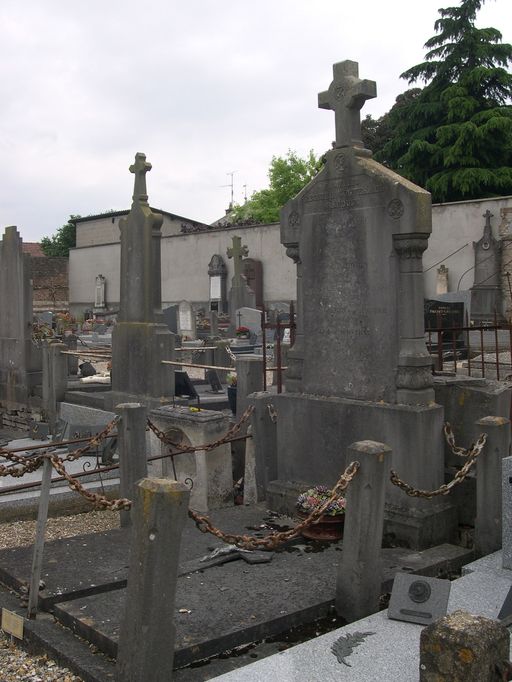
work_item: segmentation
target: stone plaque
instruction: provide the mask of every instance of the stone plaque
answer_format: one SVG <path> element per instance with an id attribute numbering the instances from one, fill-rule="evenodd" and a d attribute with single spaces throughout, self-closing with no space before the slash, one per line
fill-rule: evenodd
<path id="1" fill-rule="evenodd" d="M 388 618 L 427 625 L 446 615 L 451 584 L 449 580 L 444 580 L 405 573 L 397 573 L 395 577 L 390 601 L 388 609 Z"/>
<path id="2" fill-rule="evenodd" d="M 210 299 L 215 300 L 221 300 L 221 276 L 217 275 L 210 277 Z"/>
<path id="3" fill-rule="evenodd" d="M 23 641 L 24 631 L 24 618 L 17 614 L 2 607 L 2 621 L 1 626 L 3 631 Z"/>

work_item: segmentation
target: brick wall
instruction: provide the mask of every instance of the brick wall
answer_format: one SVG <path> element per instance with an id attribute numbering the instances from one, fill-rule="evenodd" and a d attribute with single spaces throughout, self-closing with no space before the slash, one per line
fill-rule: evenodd
<path id="1" fill-rule="evenodd" d="M 69 310 L 69 302 L 68 267 L 69 259 L 65 257 L 32 257 L 32 267 L 33 291 L 33 304 L 34 310 Z"/>

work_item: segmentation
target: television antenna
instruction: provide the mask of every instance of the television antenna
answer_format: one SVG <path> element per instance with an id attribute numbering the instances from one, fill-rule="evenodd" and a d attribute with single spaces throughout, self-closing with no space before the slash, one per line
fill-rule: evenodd
<path id="1" fill-rule="evenodd" d="M 234 174 L 238 171 L 227 172 L 226 174 L 231 177 L 231 182 L 228 184 L 220 186 L 220 187 L 224 188 L 225 187 L 230 187 L 231 189 L 231 199 L 229 207 L 230 209 L 233 208 L 234 202 Z"/>

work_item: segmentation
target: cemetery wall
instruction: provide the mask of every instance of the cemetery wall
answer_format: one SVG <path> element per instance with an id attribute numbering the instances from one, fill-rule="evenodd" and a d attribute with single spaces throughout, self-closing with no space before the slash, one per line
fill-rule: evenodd
<path id="1" fill-rule="evenodd" d="M 249 257 L 263 261 L 264 298 L 267 302 L 288 301 L 295 299 L 295 267 L 280 243 L 280 231 L 279 224 L 266 225 L 218 229 L 163 237 L 161 242 L 162 262 L 162 300 L 164 306 L 186 300 L 203 305 L 207 304 L 209 299 L 209 288 L 208 265 L 213 254 L 221 254 L 228 270 L 228 290 L 233 273 L 233 261 L 227 258 L 226 252 L 235 233 L 249 249 Z M 87 226 L 77 224 L 77 243 L 85 245 L 70 250 L 70 308 L 73 314 L 81 314 L 85 308 L 91 308 L 94 299 L 95 279 L 98 274 L 106 276 L 106 297 L 108 305 L 116 307 L 119 301 L 120 255 L 119 243 L 88 245 L 78 235 Z"/>
<path id="2" fill-rule="evenodd" d="M 483 214 L 489 209 L 493 215 L 491 222 L 493 236 L 497 239 L 501 239 L 500 226 L 507 214 L 512 208 L 512 197 L 496 198 L 432 205 L 432 232 L 423 260 L 425 275 L 425 297 L 435 299 L 437 270 L 443 263 L 448 269 L 448 291 L 453 292 L 469 289 L 474 283 L 474 272 L 473 268 L 475 264 L 473 244 L 482 238 L 485 221 Z M 503 259 L 503 267 L 507 267 L 507 258 Z M 512 231 L 508 233 L 512 238 Z M 512 261 L 508 266 L 512 268 Z M 512 256 L 508 256 L 509 262 Z"/>
<path id="3" fill-rule="evenodd" d="M 191 225 L 190 230 L 200 224 L 162 211 L 164 217 L 162 247 L 162 298 L 164 306 L 186 300 L 203 305 L 208 302 L 209 284 L 207 269 L 212 255 L 218 253 L 224 258 L 228 271 L 228 290 L 233 271 L 233 263 L 225 254 L 234 234 L 239 235 L 249 249 L 249 257 L 261 260 L 263 264 L 264 296 L 266 303 L 296 299 L 295 282 L 295 267 L 280 243 L 280 229 L 278 224 L 247 226 L 181 233 L 181 224 Z M 425 297 L 435 298 L 437 270 L 443 263 L 448 269 L 448 291 L 468 290 L 474 283 L 474 256 L 473 243 L 481 239 L 485 222 L 483 215 L 488 208 L 493 215 L 491 223 L 494 236 L 498 239 L 508 236 L 512 240 L 512 197 L 496 198 L 434 205 L 432 232 L 423 260 L 425 271 Z M 107 303 L 111 306 L 117 305 L 119 298 L 119 218 L 128 214 L 125 212 L 77 220 L 77 248 L 70 251 L 69 282 L 70 309 L 78 315 L 86 308 L 91 308 L 94 298 L 95 277 L 101 273 L 107 278 Z M 512 268 L 512 241 L 504 251 L 503 266 Z"/>

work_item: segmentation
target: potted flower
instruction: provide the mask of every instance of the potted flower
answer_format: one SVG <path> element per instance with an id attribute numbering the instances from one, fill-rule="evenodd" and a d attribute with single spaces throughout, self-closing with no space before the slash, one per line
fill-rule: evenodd
<path id="1" fill-rule="evenodd" d="M 229 405 L 231 410 L 233 414 L 236 414 L 237 387 L 237 375 L 233 372 L 229 372 L 227 375 L 227 393 Z"/>
<path id="2" fill-rule="evenodd" d="M 248 339 L 250 336 L 250 331 L 248 327 L 244 326 L 238 326 L 235 332 L 237 338 L 245 339 Z"/>
<path id="3" fill-rule="evenodd" d="M 339 540 L 343 535 L 343 528 L 345 516 L 346 501 L 344 496 L 340 496 L 332 501 L 324 511 L 318 522 L 313 524 L 302 531 L 302 535 L 306 538 L 324 540 Z M 296 506 L 299 516 L 304 518 L 317 508 L 325 503 L 332 495 L 332 490 L 325 486 L 318 485 L 308 489 L 298 496 Z"/>

